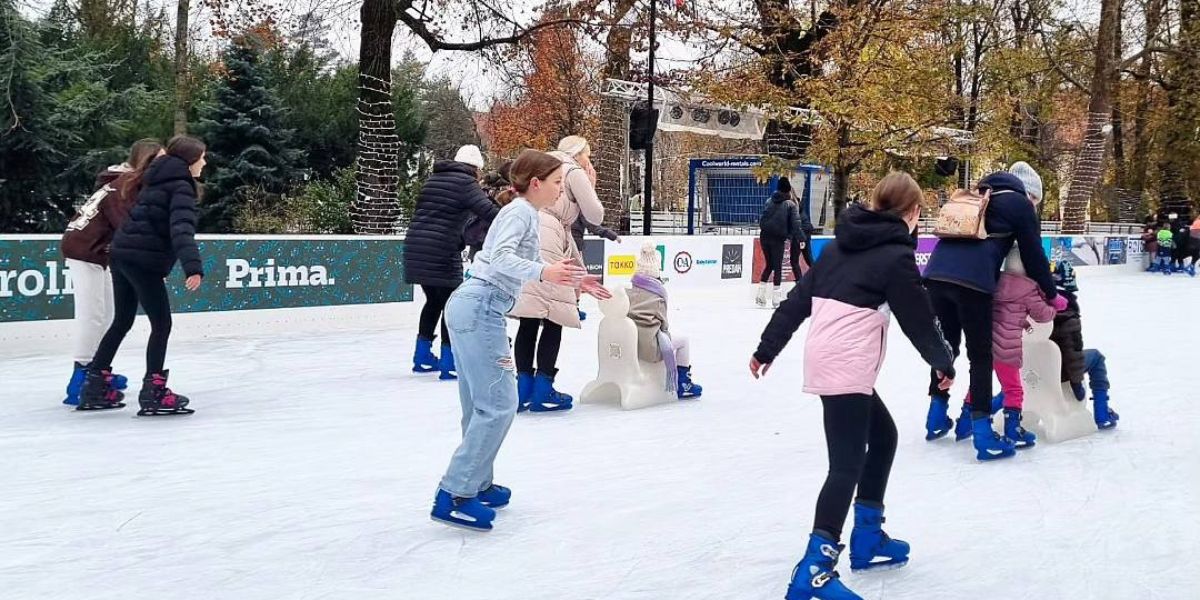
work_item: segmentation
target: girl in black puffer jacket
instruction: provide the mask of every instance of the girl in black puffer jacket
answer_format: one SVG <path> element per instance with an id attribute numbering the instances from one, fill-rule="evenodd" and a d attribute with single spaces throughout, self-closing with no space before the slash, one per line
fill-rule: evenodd
<path id="1" fill-rule="evenodd" d="M 202 261 L 194 238 L 197 218 L 197 185 L 195 181 L 205 166 L 205 145 L 194 137 L 178 136 L 168 143 L 166 155 L 155 160 L 145 172 L 137 202 L 124 224 L 114 237 L 111 248 L 111 265 L 115 305 L 113 322 L 102 340 L 86 376 L 78 410 L 110 409 L 123 407 L 121 394 L 108 386 L 113 358 L 133 323 L 139 303 L 151 322 L 146 371 L 139 397 L 140 415 L 167 414 L 190 414 L 187 398 L 173 393 L 166 385 L 168 373 L 164 368 L 166 350 L 171 328 L 171 308 L 165 280 L 179 261 L 186 276 L 186 289 L 197 290 L 203 278 Z"/>

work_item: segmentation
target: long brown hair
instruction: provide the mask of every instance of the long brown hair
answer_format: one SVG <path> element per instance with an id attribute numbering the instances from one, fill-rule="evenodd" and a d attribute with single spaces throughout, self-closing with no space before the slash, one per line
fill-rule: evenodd
<path id="1" fill-rule="evenodd" d="M 190 166 L 199 161 L 206 151 L 206 145 L 200 140 L 194 137 L 183 135 L 177 135 L 169 140 L 166 149 L 168 155 L 177 157 L 183 160 Z"/>
<path id="2" fill-rule="evenodd" d="M 133 169 L 121 175 L 113 185 L 121 194 L 128 198 L 132 198 L 140 188 L 145 171 L 152 162 L 165 147 L 158 140 L 147 138 L 136 142 L 131 146 L 127 164 Z"/>
<path id="3" fill-rule="evenodd" d="M 509 171 L 511 187 L 498 195 L 497 200 L 502 206 L 507 204 L 518 195 L 525 194 L 528 190 L 531 182 L 534 178 L 544 181 L 562 166 L 562 161 L 554 156 L 535 150 L 527 149 L 522 151 L 518 157 L 512 164 Z"/>
<path id="4" fill-rule="evenodd" d="M 871 196 L 870 206 L 873 211 L 891 214 L 899 218 L 904 219 L 912 209 L 914 205 L 920 204 L 923 197 L 923 193 L 920 187 L 912 177 L 906 173 L 898 171 L 892 171 L 877 184 Z"/>

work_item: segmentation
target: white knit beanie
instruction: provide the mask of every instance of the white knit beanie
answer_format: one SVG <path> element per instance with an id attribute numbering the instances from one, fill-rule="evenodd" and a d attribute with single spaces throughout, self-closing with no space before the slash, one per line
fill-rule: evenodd
<path id="1" fill-rule="evenodd" d="M 636 273 L 643 274 L 651 277 L 658 278 L 661 276 L 660 262 L 660 257 L 656 248 L 653 244 L 647 243 L 642 246 L 641 250 L 636 262 Z"/>
<path id="2" fill-rule="evenodd" d="M 485 162 L 480 149 L 474 145 L 465 145 L 460 148 L 455 156 L 454 161 L 470 165 L 480 169 L 484 168 Z"/>
<path id="3" fill-rule="evenodd" d="M 1023 161 L 1018 161 L 1009 167 L 1009 172 L 1021 180 L 1029 197 L 1034 204 L 1039 204 L 1043 198 L 1043 184 L 1041 178 L 1031 165 Z"/>

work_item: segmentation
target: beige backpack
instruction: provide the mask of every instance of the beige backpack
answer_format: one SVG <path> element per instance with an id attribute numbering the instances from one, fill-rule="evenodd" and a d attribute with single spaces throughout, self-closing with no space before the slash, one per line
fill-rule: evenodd
<path id="1" fill-rule="evenodd" d="M 933 233 L 940 239 L 972 239 L 983 240 L 989 237 L 985 223 L 986 211 L 990 200 L 991 190 L 980 191 L 959 189 L 953 193 L 947 203 L 940 208 Z"/>

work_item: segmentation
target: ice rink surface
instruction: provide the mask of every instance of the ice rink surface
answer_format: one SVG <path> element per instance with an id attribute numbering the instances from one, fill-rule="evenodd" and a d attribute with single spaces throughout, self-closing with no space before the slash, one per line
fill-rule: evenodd
<path id="1" fill-rule="evenodd" d="M 752 308 L 750 288 L 672 292 L 672 329 L 692 338 L 695 379 L 706 388 L 703 400 L 629 412 L 607 405 L 582 405 L 566 414 L 519 415 L 497 464 L 497 481 L 515 489 L 492 534 L 467 533 L 432 523 L 428 515 L 433 493 L 459 436 L 457 386 L 408 372 L 418 304 L 396 305 L 405 325 L 381 331 L 329 333 L 291 332 L 173 342 L 168 358 L 174 389 L 193 398 L 191 417 L 134 418 L 135 409 L 81 415 L 59 405 L 70 365 L 66 354 L 0 358 L 0 598 L 73 600 L 216 599 L 756 600 L 781 598 L 810 531 L 814 502 L 827 467 L 819 400 L 800 393 L 803 328 L 764 381 L 752 382 L 745 366 L 770 312 Z M 1059 445 L 1041 445 L 1005 462 L 978 464 L 968 442 L 924 441 L 926 370 L 895 324 L 879 390 L 898 422 L 901 438 L 887 500 L 888 532 L 913 544 L 912 563 L 900 570 L 857 576 L 842 561 L 842 578 L 868 599 L 1195 599 L 1200 589 L 1200 399 L 1197 395 L 1200 280 L 1137 274 L 1123 269 L 1079 270 L 1085 343 L 1107 354 L 1119 428 Z M 596 306 L 588 300 L 593 320 L 565 334 L 559 388 L 576 394 L 595 373 Z M 145 337 L 136 335 L 117 356 L 117 371 L 140 376 Z M 955 389 L 954 413 L 965 388 L 965 377 Z"/>

